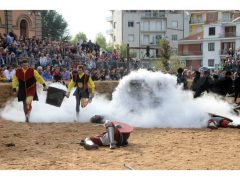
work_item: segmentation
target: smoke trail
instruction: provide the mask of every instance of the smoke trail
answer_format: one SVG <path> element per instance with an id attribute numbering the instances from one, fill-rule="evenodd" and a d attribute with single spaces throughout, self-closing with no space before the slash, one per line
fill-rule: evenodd
<path id="1" fill-rule="evenodd" d="M 168 74 L 164 74 L 160 72 L 151 72 L 144 70 L 138 70 L 123 78 L 120 82 L 113 94 L 113 97 L 111 101 L 100 95 L 96 95 L 91 104 L 84 108 L 80 108 L 80 122 L 88 122 L 91 117 L 97 114 L 100 115 L 104 115 L 107 119 L 120 121 L 129 123 L 135 127 L 142 127 L 151 128 L 155 127 L 170 128 L 197 128 L 206 127 L 209 117 L 208 112 L 231 116 L 236 121 L 240 123 L 239 118 L 231 113 L 232 106 L 220 99 L 210 94 L 208 94 L 200 98 L 194 99 L 191 91 L 183 91 L 181 86 L 176 86 L 176 77 Z M 34 101 L 30 121 L 33 122 L 73 122 L 75 118 L 75 98 L 72 94 L 74 90 L 71 93 L 70 98 L 65 98 L 60 108 L 46 104 L 46 92 L 43 92 L 40 87 L 38 90 L 39 101 Z M 4 119 L 20 122 L 24 122 L 24 116 L 22 108 L 22 103 L 20 103 L 15 100 L 7 104 L 5 108 L 2 110 L 1 115 Z M 60 84 L 52 84 L 50 85 L 65 90 L 67 88 Z"/>

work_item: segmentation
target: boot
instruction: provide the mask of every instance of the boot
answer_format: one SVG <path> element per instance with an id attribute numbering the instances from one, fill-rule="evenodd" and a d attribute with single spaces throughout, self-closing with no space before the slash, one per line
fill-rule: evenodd
<path id="1" fill-rule="evenodd" d="M 25 122 L 28 123 L 29 123 L 30 115 L 31 114 L 26 114 L 25 117 Z"/>
<path id="2" fill-rule="evenodd" d="M 114 127 L 109 126 L 108 128 L 107 126 L 107 130 L 106 128 L 108 135 L 109 141 L 110 149 L 115 149 L 116 147 L 116 142 L 114 138 Z"/>
<path id="3" fill-rule="evenodd" d="M 110 143 L 110 149 L 115 149 L 117 147 L 115 143 Z"/>
<path id="4" fill-rule="evenodd" d="M 79 112 L 76 112 L 76 120 L 75 118 L 74 122 L 79 122 L 80 120 Z"/>

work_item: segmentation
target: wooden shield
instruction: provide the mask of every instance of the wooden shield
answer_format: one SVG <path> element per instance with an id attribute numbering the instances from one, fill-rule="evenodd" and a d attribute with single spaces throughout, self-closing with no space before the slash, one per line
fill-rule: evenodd
<path id="1" fill-rule="evenodd" d="M 133 127 L 125 123 L 117 121 L 112 121 L 112 122 L 117 129 L 118 129 L 120 133 L 131 133 L 133 131 Z"/>

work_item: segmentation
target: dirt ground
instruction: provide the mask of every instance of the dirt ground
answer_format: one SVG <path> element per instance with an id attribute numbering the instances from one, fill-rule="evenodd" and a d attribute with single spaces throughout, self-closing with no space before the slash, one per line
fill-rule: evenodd
<path id="1" fill-rule="evenodd" d="M 86 150 L 78 144 L 80 140 L 91 135 L 96 135 L 104 131 L 103 127 L 88 123 L 17 123 L 0 119 L 0 170 L 16 169 L 35 170 L 126 170 L 125 164 L 130 167 L 137 170 L 208 170 L 240 170 L 240 129 L 221 128 L 216 130 L 206 129 L 153 129 L 135 128 L 129 139 L 129 146 L 123 147 L 112 150 L 107 147 L 101 147 L 96 150 Z M 3 88 L 0 87 L 0 98 L 4 97 Z"/>

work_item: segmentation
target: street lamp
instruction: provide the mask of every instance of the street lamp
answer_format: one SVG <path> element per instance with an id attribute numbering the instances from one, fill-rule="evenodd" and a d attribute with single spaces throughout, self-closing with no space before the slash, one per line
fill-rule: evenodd
<path id="1" fill-rule="evenodd" d="M 139 29 L 138 33 L 139 37 L 138 36 L 139 42 L 138 41 L 139 48 L 139 60 L 140 58 L 140 24 L 141 26 L 140 22 L 137 22 L 135 23 L 139 25 Z"/>

